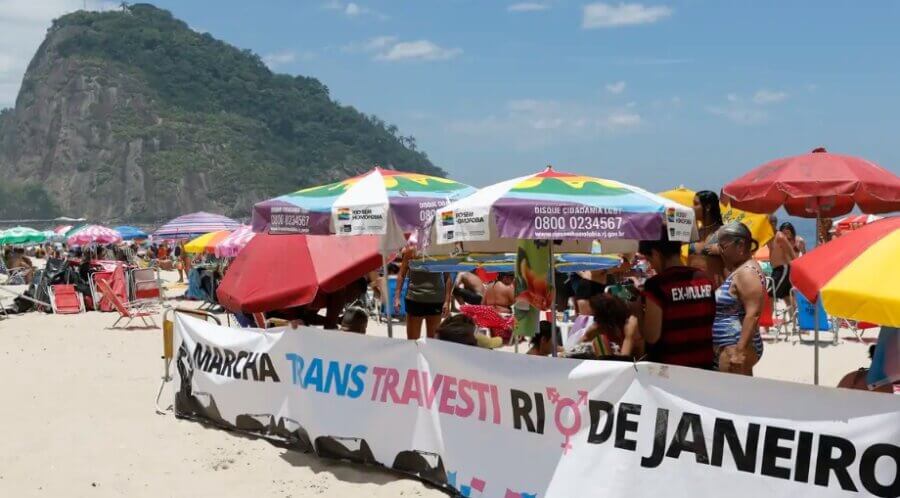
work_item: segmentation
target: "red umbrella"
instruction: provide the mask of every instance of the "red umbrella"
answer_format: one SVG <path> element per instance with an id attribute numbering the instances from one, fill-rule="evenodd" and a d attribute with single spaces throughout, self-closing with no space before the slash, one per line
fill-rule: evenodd
<path id="1" fill-rule="evenodd" d="M 218 300 L 226 309 L 251 313 L 279 310 L 307 304 L 313 301 L 318 291 L 334 292 L 382 265 L 382 259 L 379 249 L 377 236 L 339 237 L 335 236 L 277 235 L 258 233 L 239 254 L 228 270 L 217 291 Z"/>
<path id="2" fill-rule="evenodd" d="M 830 217 L 848 214 L 856 204 L 865 213 L 884 213 L 900 210 L 900 178 L 874 163 L 855 157 L 829 153 L 822 147 L 807 154 L 778 159 L 758 167 L 722 188 L 722 201 L 743 210 L 760 213 L 773 213 L 783 206 L 789 214 L 802 217 Z"/>

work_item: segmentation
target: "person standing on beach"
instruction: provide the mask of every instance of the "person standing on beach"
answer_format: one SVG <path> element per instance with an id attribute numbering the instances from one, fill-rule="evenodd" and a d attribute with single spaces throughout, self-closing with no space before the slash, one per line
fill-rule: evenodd
<path id="1" fill-rule="evenodd" d="M 696 192 L 693 208 L 699 233 L 699 241 L 689 245 L 689 265 L 707 272 L 717 288 L 721 284 L 724 278 L 724 265 L 716 243 L 716 232 L 722 227 L 723 223 L 718 195 L 714 192 L 707 190 Z"/>
<path id="2" fill-rule="evenodd" d="M 450 315 L 450 303 L 452 295 L 452 282 L 449 275 L 410 268 L 410 262 L 415 256 L 416 251 L 411 246 L 403 251 L 402 260 L 394 297 L 394 310 L 398 315 L 400 311 L 400 301 L 405 279 L 410 277 L 405 300 L 407 338 L 415 340 L 420 338 L 423 320 L 425 323 L 427 337 L 434 338 L 442 318 Z"/>
<path id="3" fill-rule="evenodd" d="M 772 266 L 773 292 L 777 299 L 786 299 L 790 306 L 791 299 L 790 264 L 798 256 L 794 246 L 786 233 L 780 230 L 776 230 L 773 238 L 768 244 L 770 265 Z M 777 226 L 777 219 L 773 214 L 769 219 L 774 230 Z"/>
<path id="4" fill-rule="evenodd" d="M 760 265 L 751 257 L 758 247 L 748 228 L 740 222 L 733 222 L 719 229 L 718 240 L 719 250 L 729 275 L 715 292 L 716 312 L 712 330 L 714 351 L 719 371 L 752 376 L 754 366 L 762 356 L 763 345 L 759 330 L 759 319 L 764 305 L 765 287 L 765 278 Z"/>
<path id="5" fill-rule="evenodd" d="M 696 268 L 683 265 L 681 258 L 681 243 L 666 240 L 640 241 L 639 251 L 649 262 L 656 275 L 646 280 L 643 293 L 644 304 L 643 313 L 639 313 L 641 333 L 646 343 L 648 360 L 660 363 L 706 369 L 712 369 L 714 364 L 712 334 L 712 329 L 716 311 L 713 282 L 706 273 Z"/>

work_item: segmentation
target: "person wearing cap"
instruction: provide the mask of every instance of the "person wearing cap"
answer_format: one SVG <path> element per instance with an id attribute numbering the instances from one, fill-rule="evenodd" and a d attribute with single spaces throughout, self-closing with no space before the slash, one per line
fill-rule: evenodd
<path id="1" fill-rule="evenodd" d="M 718 249 L 723 259 L 728 276 L 716 291 L 716 312 L 712 329 L 715 357 L 719 371 L 752 376 L 754 366 L 762 356 L 763 345 L 759 330 L 759 318 L 763 308 L 765 291 L 765 277 L 758 263 L 752 257 L 758 246 L 747 227 L 739 222 L 731 222 L 720 229 L 718 233 Z"/>

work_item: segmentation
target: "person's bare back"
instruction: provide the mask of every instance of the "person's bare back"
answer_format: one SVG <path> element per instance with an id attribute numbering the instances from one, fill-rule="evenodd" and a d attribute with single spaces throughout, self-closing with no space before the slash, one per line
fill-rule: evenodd
<path id="1" fill-rule="evenodd" d="M 484 304 L 492 306 L 498 311 L 509 313 L 515 301 L 514 277 L 510 274 L 502 274 L 497 280 L 486 287 L 484 298 Z"/>

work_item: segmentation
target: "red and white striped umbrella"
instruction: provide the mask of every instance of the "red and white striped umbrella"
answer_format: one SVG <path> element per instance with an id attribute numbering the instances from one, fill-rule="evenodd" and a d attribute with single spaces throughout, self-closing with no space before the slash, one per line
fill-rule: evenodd
<path id="1" fill-rule="evenodd" d="M 121 242 L 122 238 L 118 232 L 110 228 L 98 225 L 88 225 L 67 238 L 67 243 L 72 246 L 81 246 L 91 244 L 109 244 Z"/>
<path id="2" fill-rule="evenodd" d="M 215 255 L 218 257 L 236 257 L 239 252 L 254 238 L 256 234 L 249 225 L 242 225 L 215 246 Z"/>

